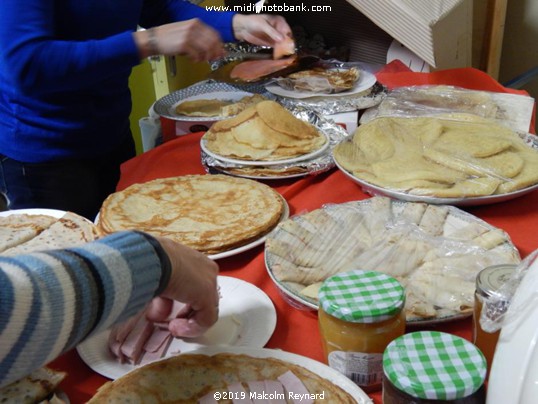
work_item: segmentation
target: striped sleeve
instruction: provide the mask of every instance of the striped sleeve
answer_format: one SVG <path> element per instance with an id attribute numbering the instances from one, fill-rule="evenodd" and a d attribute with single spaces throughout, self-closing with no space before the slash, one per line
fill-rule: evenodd
<path id="1" fill-rule="evenodd" d="M 90 334 L 104 329 L 140 311 L 151 299 L 159 288 L 162 273 L 160 252 L 146 235 L 135 232 L 121 232 L 77 248 L 49 251 L 11 257 L 0 257 L 0 387 L 10 383 L 51 361 L 63 352 L 71 349 Z"/>

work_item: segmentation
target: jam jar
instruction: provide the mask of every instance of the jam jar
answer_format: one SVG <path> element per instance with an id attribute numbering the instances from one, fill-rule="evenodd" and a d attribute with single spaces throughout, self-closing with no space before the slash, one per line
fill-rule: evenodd
<path id="1" fill-rule="evenodd" d="M 498 303 L 493 307 L 489 308 L 495 310 L 495 314 L 490 314 L 497 317 L 504 314 L 508 308 L 510 300 L 511 293 L 507 296 L 502 294 L 502 287 L 513 275 L 518 265 L 508 264 L 503 265 L 496 265 L 488 267 L 479 272 L 476 279 L 476 284 L 475 299 L 473 317 L 473 342 L 482 352 L 486 358 L 488 371 L 490 370 L 496 346 L 499 336 L 500 330 L 493 332 L 488 332 L 483 329 L 480 323 L 480 318 L 484 302 L 488 299 L 495 297 Z"/>
<path id="2" fill-rule="evenodd" d="M 358 270 L 335 275 L 327 279 L 320 288 L 318 319 L 323 348 L 328 365 L 345 375 L 366 391 L 374 391 L 380 389 L 383 375 L 382 356 L 387 345 L 396 338 L 404 334 L 406 322 L 404 309 L 405 299 L 405 290 L 397 280 L 380 272 Z"/>
<path id="3" fill-rule="evenodd" d="M 423 331 L 410 333 L 398 338 L 389 344 L 383 355 L 383 366 L 384 374 L 382 395 L 384 404 L 442 404 L 446 403 L 463 404 L 480 404 L 485 403 L 486 396 L 484 384 L 486 372 L 486 362 L 484 356 L 474 344 L 460 337 L 446 333 L 433 331 Z"/>

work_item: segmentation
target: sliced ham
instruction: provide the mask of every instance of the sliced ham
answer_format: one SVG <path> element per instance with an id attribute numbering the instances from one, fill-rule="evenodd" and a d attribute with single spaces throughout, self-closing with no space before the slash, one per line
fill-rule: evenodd
<path id="1" fill-rule="evenodd" d="M 235 383 L 232 383 L 227 386 L 229 394 L 230 393 L 232 393 L 232 403 L 234 404 L 238 403 L 239 404 L 250 404 L 254 403 L 250 400 L 249 395 L 249 393 L 244 389 L 243 385 L 239 382 Z"/>
<path id="2" fill-rule="evenodd" d="M 265 393 L 269 393 L 265 388 L 265 381 L 249 381 L 247 383 L 250 393 L 256 393 L 251 397 L 254 404 L 271 404 L 271 400 L 263 398 Z"/>
<path id="3" fill-rule="evenodd" d="M 173 336 L 168 332 L 165 338 L 160 345 L 156 350 L 148 350 L 147 345 L 149 344 L 146 344 L 143 355 L 140 361 L 142 365 L 153 362 L 160 359 L 164 357 L 168 350 L 173 339 Z M 156 329 L 150 339 L 151 340 L 158 331 Z"/>
<path id="4" fill-rule="evenodd" d="M 165 343 L 171 336 L 171 334 L 168 330 L 157 328 L 155 328 L 150 336 L 144 346 L 144 350 L 147 352 L 151 352 L 153 353 L 159 351 Z"/>
<path id="5" fill-rule="evenodd" d="M 121 346 L 121 353 L 136 365 L 139 361 L 143 352 L 143 347 L 152 334 L 155 327 L 152 323 L 146 320 L 145 316 L 141 316 L 134 327 Z"/>
<path id="6" fill-rule="evenodd" d="M 250 82 L 258 80 L 290 67 L 297 63 L 297 56 L 289 56 L 291 57 L 275 60 L 251 60 L 240 63 L 233 67 L 230 73 L 230 78 L 240 80 L 247 82 Z"/>
<path id="7" fill-rule="evenodd" d="M 271 401 L 270 399 L 271 404 L 286 404 L 287 402 L 285 398 L 279 398 L 281 397 L 285 397 L 285 393 L 283 385 L 279 381 L 269 380 L 264 380 L 265 387 L 265 391 L 269 393 L 269 394 L 273 394 Z"/>
<path id="8" fill-rule="evenodd" d="M 198 404 L 218 404 L 218 401 L 213 397 L 215 397 L 215 393 L 213 392 L 212 392 L 205 395 L 198 400 Z"/>
<path id="9" fill-rule="evenodd" d="M 298 377 L 291 371 L 288 371 L 282 375 L 277 378 L 282 384 L 287 392 L 290 393 L 297 394 L 300 400 L 293 400 L 294 403 L 309 404 L 313 404 L 315 400 L 308 398 L 309 393 L 306 387 Z"/>

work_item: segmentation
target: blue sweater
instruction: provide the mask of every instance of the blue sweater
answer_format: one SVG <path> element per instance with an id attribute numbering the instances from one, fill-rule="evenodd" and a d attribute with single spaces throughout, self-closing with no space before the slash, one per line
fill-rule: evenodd
<path id="1" fill-rule="evenodd" d="M 170 269 L 162 265 L 160 255 L 164 252 L 159 245 L 155 246 L 148 236 L 135 232 L 121 232 L 77 248 L 62 250 L 54 250 L 13 257 L 0 257 L 0 388 L 18 379 L 51 361 L 62 353 L 74 347 L 91 333 L 102 330 L 133 315 L 143 309 L 161 287 L 167 286 L 160 282 L 168 279 Z"/>
<path id="2" fill-rule="evenodd" d="M 180 20 L 198 18 L 217 29 L 225 42 L 234 40 L 231 22 L 234 13 L 211 12 L 182 0 L 0 0 L 0 154 L 24 162 L 43 162 L 60 159 L 94 157 L 109 151 L 120 143 L 128 128 L 131 102 L 128 80 L 132 68 L 141 62 L 132 35 L 138 26 L 149 27 Z"/>

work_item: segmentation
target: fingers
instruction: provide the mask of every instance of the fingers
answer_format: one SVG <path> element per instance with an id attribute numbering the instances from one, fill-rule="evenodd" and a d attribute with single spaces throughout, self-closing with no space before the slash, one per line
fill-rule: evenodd
<path id="1" fill-rule="evenodd" d="M 173 306 L 173 302 L 172 300 L 159 297 L 155 297 L 151 302 L 148 307 L 146 311 L 146 318 L 150 321 L 158 322 L 165 321 L 170 314 Z"/>
<path id="2" fill-rule="evenodd" d="M 164 238 L 157 238 L 169 256 L 172 267 L 172 272 L 168 285 L 161 296 L 185 303 L 189 306 L 190 310 L 186 318 L 175 319 L 170 322 L 169 329 L 176 335 L 190 336 L 199 335 L 218 320 L 218 311 L 219 297 L 217 284 L 218 266 L 215 262 L 207 258 L 207 256 L 193 249 Z M 157 310 L 163 308 L 162 303 L 156 302 Z M 184 332 L 188 335 L 180 334 Z"/>
<path id="3" fill-rule="evenodd" d="M 224 46 L 218 32 L 204 23 L 197 19 L 193 19 L 186 21 L 168 24 L 154 28 L 154 46 L 158 49 L 160 54 L 169 56 L 176 55 L 184 55 L 195 61 L 206 61 L 216 59 L 224 55 Z"/>
<path id="4" fill-rule="evenodd" d="M 263 14 L 252 14 L 250 15 L 236 14 L 232 20 L 234 32 L 237 39 L 249 42 L 256 45 L 274 46 L 274 44 L 282 41 L 292 36 L 292 31 L 283 16 Z"/>

